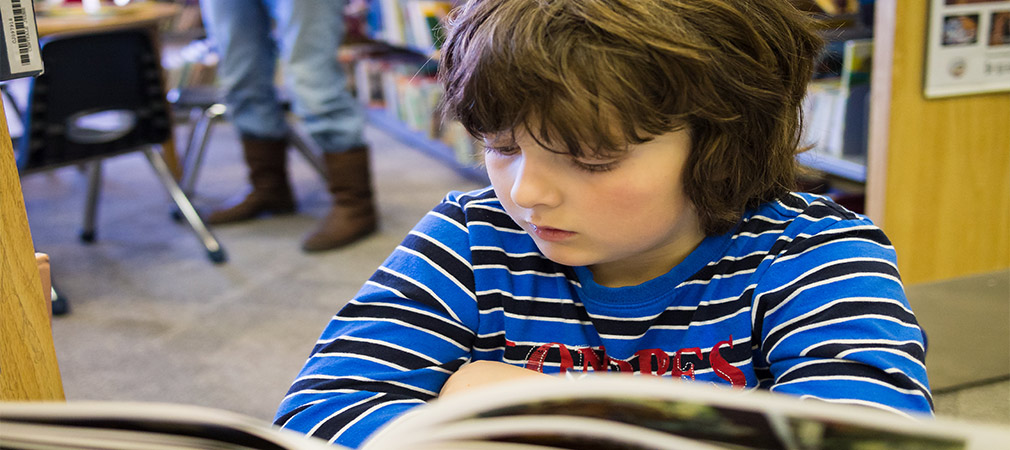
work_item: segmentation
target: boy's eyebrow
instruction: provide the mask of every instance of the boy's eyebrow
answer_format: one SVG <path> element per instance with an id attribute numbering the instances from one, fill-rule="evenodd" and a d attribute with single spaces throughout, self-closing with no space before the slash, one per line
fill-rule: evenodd
<path id="1" fill-rule="evenodd" d="M 491 143 L 499 145 L 515 145 L 515 138 L 514 134 L 508 131 L 498 131 L 500 132 L 487 133 L 483 134 L 482 139 L 487 143 Z"/>

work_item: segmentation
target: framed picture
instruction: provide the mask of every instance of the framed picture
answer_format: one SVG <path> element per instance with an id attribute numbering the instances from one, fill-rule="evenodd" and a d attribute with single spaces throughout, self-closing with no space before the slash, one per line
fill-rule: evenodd
<path id="1" fill-rule="evenodd" d="M 1010 91 L 1010 0 L 931 0 L 927 45 L 924 94 L 928 99 L 980 93 Z"/>

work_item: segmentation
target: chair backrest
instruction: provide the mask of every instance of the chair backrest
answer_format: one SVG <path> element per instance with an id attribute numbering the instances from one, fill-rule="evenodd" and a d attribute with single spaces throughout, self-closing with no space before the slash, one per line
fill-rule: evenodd
<path id="1" fill-rule="evenodd" d="M 171 122 L 163 88 L 162 70 L 151 32 L 145 29 L 128 29 L 94 34 L 54 35 L 42 40 L 40 49 L 45 71 L 31 82 L 25 122 L 25 131 L 17 152 L 18 167 L 22 174 L 35 170 L 70 164 L 140 149 L 147 145 L 164 143 L 171 135 Z"/>

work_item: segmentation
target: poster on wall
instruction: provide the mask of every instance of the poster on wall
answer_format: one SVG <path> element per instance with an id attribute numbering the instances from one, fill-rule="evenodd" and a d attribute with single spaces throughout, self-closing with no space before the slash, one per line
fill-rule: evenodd
<path id="1" fill-rule="evenodd" d="M 1010 91 L 1010 0 L 931 0 L 925 74 L 924 94 L 928 98 L 936 98 L 981 93 Z"/>

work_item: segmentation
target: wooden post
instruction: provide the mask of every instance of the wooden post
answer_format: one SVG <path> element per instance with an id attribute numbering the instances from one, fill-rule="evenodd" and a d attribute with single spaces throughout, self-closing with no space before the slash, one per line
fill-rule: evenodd
<path id="1" fill-rule="evenodd" d="M 35 400 L 65 400 L 54 346 L 49 311 L 51 305 L 46 302 L 36 261 L 34 247 L 27 219 L 21 187 L 5 116 L 0 113 L 0 401 Z"/>

